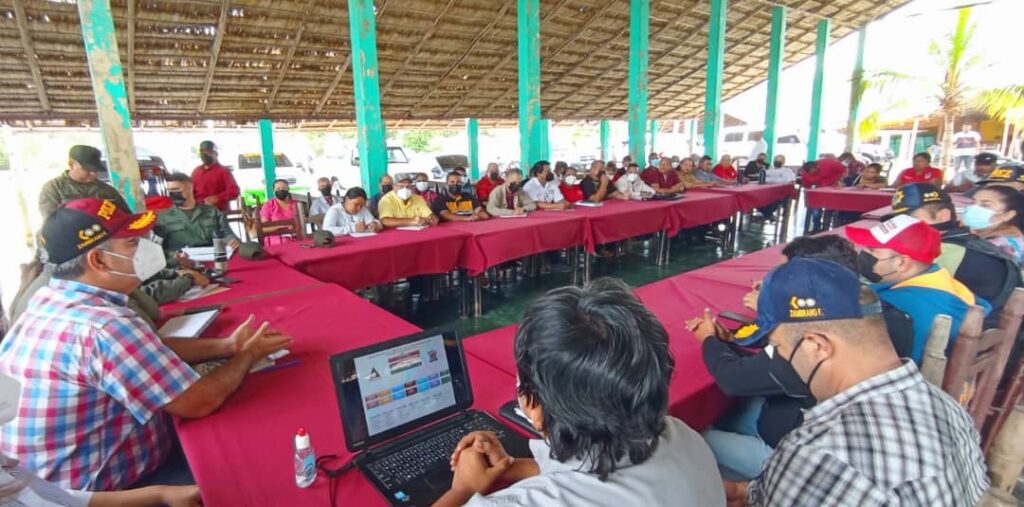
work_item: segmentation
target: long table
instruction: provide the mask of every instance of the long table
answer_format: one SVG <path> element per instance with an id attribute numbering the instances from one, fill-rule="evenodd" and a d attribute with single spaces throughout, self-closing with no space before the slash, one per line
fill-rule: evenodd
<path id="1" fill-rule="evenodd" d="M 804 190 L 806 208 L 810 209 L 821 208 L 835 211 L 866 212 L 890 205 L 895 191 L 885 191 L 869 189 L 846 187 L 822 187 L 820 188 L 808 188 Z"/>
<path id="2" fill-rule="evenodd" d="M 223 305 L 236 302 L 282 294 L 323 285 L 321 281 L 294 269 L 273 258 L 258 260 L 248 260 L 236 255 L 229 260 L 227 276 L 236 282 L 225 285 L 228 290 L 190 301 L 169 303 L 160 307 L 164 316 L 175 315 L 188 308 L 218 304 Z"/>
<path id="3" fill-rule="evenodd" d="M 798 191 L 792 183 L 776 184 L 766 184 L 748 183 L 743 185 L 733 186 L 714 187 L 700 190 L 702 192 L 722 193 L 734 196 L 740 211 L 748 213 L 757 208 L 761 208 L 777 202 L 798 197 Z"/>

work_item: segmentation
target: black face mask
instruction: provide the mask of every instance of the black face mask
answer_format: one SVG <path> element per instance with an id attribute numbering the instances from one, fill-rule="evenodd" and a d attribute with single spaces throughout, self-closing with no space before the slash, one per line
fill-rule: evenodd
<path id="1" fill-rule="evenodd" d="M 201 153 L 203 154 L 200 154 L 201 160 L 203 164 L 208 166 L 213 164 L 214 162 L 214 157 L 211 155 L 205 153 Z"/>
<path id="2" fill-rule="evenodd" d="M 783 162 L 779 161 L 773 161 L 773 166 L 776 168 L 782 168 L 783 166 Z"/>
<path id="3" fill-rule="evenodd" d="M 496 181 L 499 179 L 499 175 L 498 172 L 490 172 L 488 175 L 488 176 L 492 181 Z"/>
<path id="4" fill-rule="evenodd" d="M 776 350 L 770 359 L 768 369 L 769 375 L 772 379 L 780 388 L 786 396 L 793 398 L 810 398 L 812 395 L 808 387 L 808 384 L 804 382 L 793 368 L 790 362 L 785 359 Z"/>
<path id="5" fill-rule="evenodd" d="M 868 280 L 873 283 L 878 283 L 882 281 L 883 275 L 875 273 L 874 268 L 880 259 L 871 254 L 865 250 L 863 250 L 858 254 L 857 263 L 859 274 Z"/>
<path id="6" fill-rule="evenodd" d="M 389 184 L 385 184 L 380 187 L 381 188 L 381 192 L 382 194 L 386 194 L 392 191 L 393 187 L 393 185 Z"/>
<path id="7" fill-rule="evenodd" d="M 552 173 L 548 173 L 545 178 L 545 182 L 551 182 L 554 180 L 554 176 Z"/>
<path id="8" fill-rule="evenodd" d="M 448 193 L 451 195 L 457 195 L 461 194 L 462 190 L 462 186 L 458 184 L 451 184 L 447 186 Z"/>
<path id="9" fill-rule="evenodd" d="M 512 182 L 507 185 L 508 190 L 514 193 L 515 192 L 519 189 L 519 182 Z"/>
<path id="10" fill-rule="evenodd" d="M 333 190 L 329 187 L 322 187 L 319 189 L 322 195 L 326 197 L 330 197 L 331 195 L 331 190 Z"/>
<path id="11" fill-rule="evenodd" d="M 173 204 L 176 206 L 181 206 L 186 202 L 186 198 L 181 191 L 169 191 L 168 196 Z"/>
<path id="12" fill-rule="evenodd" d="M 274 194 L 276 198 L 283 201 L 288 199 L 291 193 L 287 190 L 276 190 L 275 189 Z"/>

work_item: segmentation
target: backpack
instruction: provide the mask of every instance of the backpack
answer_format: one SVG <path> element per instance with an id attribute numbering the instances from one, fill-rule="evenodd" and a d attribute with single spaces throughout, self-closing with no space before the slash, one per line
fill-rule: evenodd
<path id="1" fill-rule="evenodd" d="M 942 236 L 943 249 L 940 257 L 942 265 L 951 265 L 960 266 L 968 250 L 999 259 L 1006 264 L 1006 272 L 1012 275 L 1004 278 L 1004 283 L 994 300 L 989 301 L 993 309 L 998 309 L 1003 306 L 1015 288 L 1024 286 L 1023 275 L 1017 261 L 988 241 L 965 230 L 962 232 L 955 230 L 951 234 Z M 951 274 L 955 275 L 957 270 L 951 270 Z"/>

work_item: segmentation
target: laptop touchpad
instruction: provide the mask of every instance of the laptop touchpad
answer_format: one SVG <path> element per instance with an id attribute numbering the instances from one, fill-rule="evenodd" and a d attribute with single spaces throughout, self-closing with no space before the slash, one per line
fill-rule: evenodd
<path id="1" fill-rule="evenodd" d="M 453 477 L 453 473 L 447 468 L 441 468 L 425 475 L 422 479 L 435 490 L 445 491 L 451 487 Z"/>

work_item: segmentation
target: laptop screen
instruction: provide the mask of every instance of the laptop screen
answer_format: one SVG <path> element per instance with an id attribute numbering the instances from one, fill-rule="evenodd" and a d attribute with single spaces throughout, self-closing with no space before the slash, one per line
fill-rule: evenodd
<path id="1" fill-rule="evenodd" d="M 332 373 L 336 386 L 347 443 L 350 450 L 356 450 L 396 436 L 469 407 L 472 400 L 461 344 L 454 332 L 433 331 L 400 338 L 365 348 L 336 355 L 331 358 Z"/>

